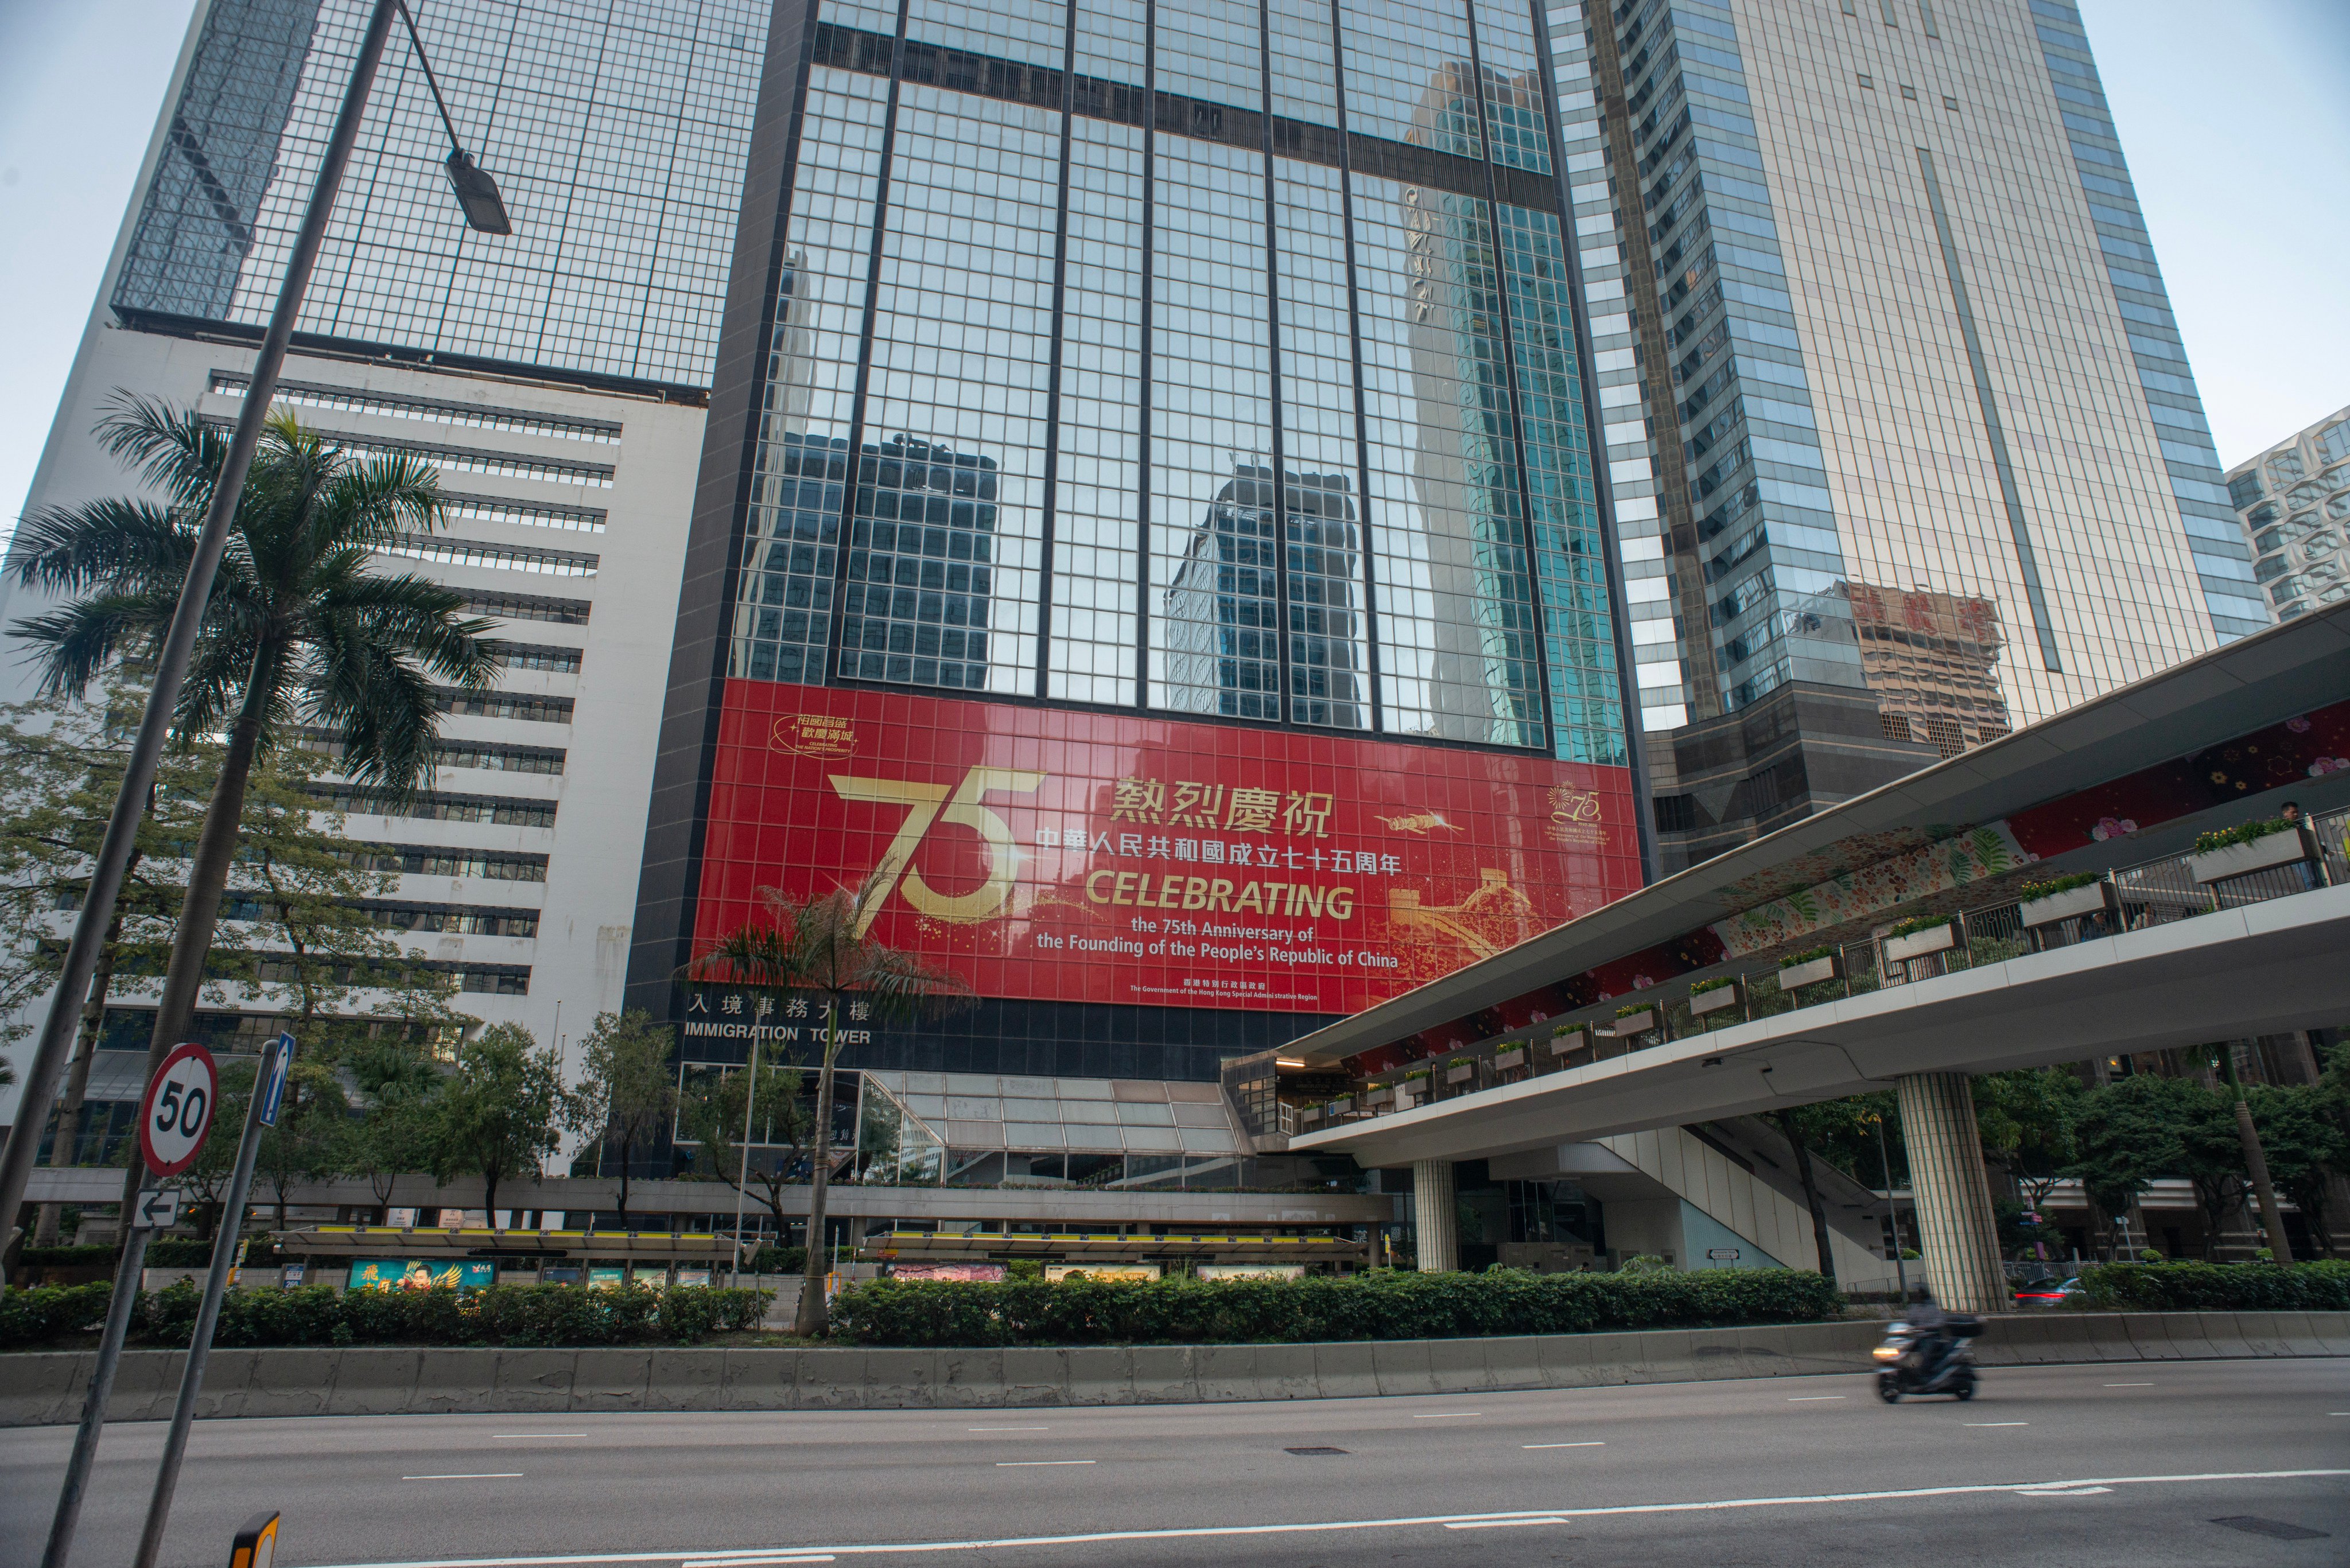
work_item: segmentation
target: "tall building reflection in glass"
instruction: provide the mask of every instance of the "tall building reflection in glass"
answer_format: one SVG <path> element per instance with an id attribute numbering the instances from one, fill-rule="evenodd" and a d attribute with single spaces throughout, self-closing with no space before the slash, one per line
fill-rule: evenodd
<path id="1" fill-rule="evenodd" d="M 806 85 L 780 217 L 783 237 L 738 542 L 731 671 L 760 679 L 912 687 L 1507 748 L 1618 766 L 1627 761 L 1622 685 L 1575 339 L 1559 182 L 1530 4 L 1376 5 L 1347 0 L 1184 0 L 1184 4 L 818 0 L 801 22 Z M 893 441 L 975 466 L 892 456 Z M 919 497 L 890 476 L 927 475 Z M 908 507 L 924 519 L 915 555 Z"/>

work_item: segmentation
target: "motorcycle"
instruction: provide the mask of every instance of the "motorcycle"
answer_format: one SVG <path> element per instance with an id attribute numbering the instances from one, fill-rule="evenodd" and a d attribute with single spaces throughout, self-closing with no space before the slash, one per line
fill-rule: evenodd
<path id="1" fill-rule="evenodd" d="M 1889 1324 L 1885 1340 L 1872 1354 L 1877 1363 L 1877 1391 L 1884 1403 L 1896 1403 L 1906 1395 L 1948 1394 L 1964 1402 L 1976 1393 L 1977 1376 L 1969 1342 L 1981 1334 L 1985 1326 L 1981 1318 L 1958 1314 L 1937 1314 L 1939 1321 L 1895 1322 Z"/>

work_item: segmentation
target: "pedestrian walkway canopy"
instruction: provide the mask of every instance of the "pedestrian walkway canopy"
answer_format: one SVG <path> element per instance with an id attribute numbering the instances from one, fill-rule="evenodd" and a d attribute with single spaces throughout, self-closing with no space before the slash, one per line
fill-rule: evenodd
<path id="1" fill-rule="evenodd" d="M 1274 1077 L 1290 1147 L 1352 1153 L 1369 1165 L 1488 1153 L 1834 1097 L 1912 1072 L 1976 1071 L 2330 1023 L 2350 1017 L 2350 890 L 2341 836 L 2350 815 L 2350 604 L 2235 643 L 1807 819 L 1264 1056 L 1228 1065 L 1228 1083 Z M 2274 818 L 2291 800 L 2312 824 L 2220 861 L 2196 853 L 2199 836 Z M 2062 919 L 2028 896 L 2076 877 Z M 1352 1091 L 1327 1095 L 1334 1074 Z"/>

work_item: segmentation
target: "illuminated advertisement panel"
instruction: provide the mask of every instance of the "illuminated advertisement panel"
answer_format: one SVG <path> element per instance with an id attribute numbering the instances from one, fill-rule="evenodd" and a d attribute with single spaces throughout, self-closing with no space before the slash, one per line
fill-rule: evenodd
<path id="1" fill-rule="evenodd" d="M 983 996 L 1326 1013 L 1354 1012 L 1506 948 L 1638 888 L 1628 773 L 1534 757 L 1133 716 L 736 680 L 727 684 L 709 805 L 695 936 L 705 940 L 754 916 L 769 886 L 800 898 L 878 876 L 887 890 L 869 928 L 876 937 L 962 975 Z"/>

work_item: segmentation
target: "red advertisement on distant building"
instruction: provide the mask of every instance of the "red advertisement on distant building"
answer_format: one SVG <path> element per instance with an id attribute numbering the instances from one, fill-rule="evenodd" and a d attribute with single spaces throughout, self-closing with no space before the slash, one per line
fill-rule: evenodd
<path id="1" fill-rule="evenodd" d="M 754 916 L 768 886 L 802 897 L 879 875 L 887 890 L 871 930 L 881 940 L 963 975 L 983 996 L 1336 1013 L 1356 1012 L 1542 932 L 1640 886 L 1628 773 L 1534 757 L 1258 729 L 881 692 L 732 680 L 727 688 L 709 807 L 696 936 L 704 940 Z"/>

